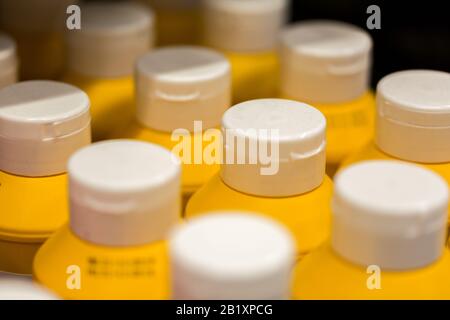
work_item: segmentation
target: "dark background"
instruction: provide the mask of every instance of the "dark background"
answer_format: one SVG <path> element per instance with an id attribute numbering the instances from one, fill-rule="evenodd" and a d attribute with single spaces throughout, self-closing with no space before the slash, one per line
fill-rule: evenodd
<path id="1" fill-rule="evenodd" d="M 369 16 L 366 12 L 368 6 L 374 4 L 379 6 L 381 10 L 381 30 L 368 30 L 373 38 L 374 42 L 374 62 L 372 80 L 374 86 L 378 80 L 385 75 L 395 71 L 407 69 L 432 69 L 450 72 L 450 1 L 441 0 L 411 1 L 392 0 L 388 1 L 342 0 L 293 0 L 291 21 L 310 19 L 332 19 L 345 21 L 359 26 L 367 30 L 366 21 Z"/>

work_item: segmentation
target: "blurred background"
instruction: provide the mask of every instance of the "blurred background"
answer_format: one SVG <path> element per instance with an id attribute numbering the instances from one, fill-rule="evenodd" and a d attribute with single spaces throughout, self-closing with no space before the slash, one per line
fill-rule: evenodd
<path id="1" fill-rule="evenodd" d="M 374 4 L 381 8 L 381 30 L 368 30 L 374 39 L 374 65 L 372 77 L 372 87 L 383 76 L 394 71 L 412 68 L 423 68 L 450 71 L 450 21 L 445 0 L 431 0 L 417 4 L 413 2 L 350 0 L 292 0 L 290 22 L 308 19 L 332 19 L 346 21 L 366 29 L 366 21 L 369 16 L 366 12 L 368 6 Z M 62 40 L 62 34 L 65 25 L 66 9 L 69 4 L 79 2 L 74 0 L 0 0 L 0 29 L 12 35 L 17 40 L 21 64 L 21 79 L 46 78 L 58 78 L 64 67 L 64 48 Z M 158 19 L 158 30 L 176 30 L 169 39 L 160 34 L 158 44 L 163 45 L 178 43 L 192 43 L 195 36 L 201 32 L 199 6 L 201 0 L 139 0 L 154 8 Z M 199 24 L 190 25 L 183 22 L 186 16 L 198 13 L 199 19 L 194 20 Z M 179 29 L 179 25 L 184 25 L 184 29 Z"/>

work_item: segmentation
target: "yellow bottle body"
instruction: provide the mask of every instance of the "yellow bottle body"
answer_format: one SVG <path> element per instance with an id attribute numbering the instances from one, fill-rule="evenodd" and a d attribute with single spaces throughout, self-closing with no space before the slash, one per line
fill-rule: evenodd
<path id="1" fill-rule="evenodd" d="M 374 142 L 371 142 L 357 152 L 351 155 L 344 160 L 340 169 L 348 166 L 354 163 L 370 160 L 395 160 L 402 161 L 402 160 L 391 156 L 383 152 L 376 146 Z M 418 163 L 412 162 L 433 171 L 445 179 L 450 188 L 450 163 Z M 449 206 L 449 219 L 450 217 L 450 204 Z"/>
<path id="2" fill-rule="evenodd" d="M 91 118 L 92 137 L 94 141 L 109 139 L 117 132 L 125 127 L 132 119 L 135 111 L 134 102 L 134 90 L 133 77 L 131 76 L 112 78 L 97 78 L 85 76 L 70 72 L 63 77 L 63 81 L 78 87 L 85 92 L 89 96 L 91 104 L 90 108 Z"/>
<path id="3" fill-rule="evenodd" d="M 232 52 L 225 52 L 224 54 L 230 62 L 232 69 L 232 80 L 233 102 L 238 103 L 254 99 L 269 98 L 274 98 L 277 96 L 279 81 L 279 64 L 277 55 L 275 51 L 269 51 L 265 52 L 246 53 Z"/>
<path id="4" fill-rule="evenodd" d="M 349 155 L 357 151 L 372 140 L 374 133 L 375 111 L 375 99 L 372 92 L 367 92 L 358 99 L 349 102 L 336 104 L 330 104 L 310 103 L 323 113 L 327 121 L 327 145 L 326 149 L 327 157 L 327 173 L 333 175 L 342 161 Z"/>
<path id="5" fill-rule="evenodd" d="M 31 274 L 32 261 L 36 251 L 47 238 L 66 222 L 68 218 L 67 191 L 67 174 L 44 177 L 27 177 L 12 175 L 0 170 L 0 271 L 24 274 Z"/>
<path id="6" fill-rule="evenodd" d="M 150 244 L 130 247 L 112 247 L 97 245 L 81 240 L 71 232 L 68 226 L 64 226 L 43 245 L 36 255 L 33 266 L 33 276 L 36 281 L 50 289 L 62 298 L 69 299 L 168 299 L 169 295 L 169 265 L 166 241 L 161 241 Z"/>
<path id="7" fill-rule="evenodd" d="M 198 216 L 210 211 L 229 210 L 235 210 L 257 212 L 275 220 L 287 227 L 292 233 L 296 241 L 297 249 L 299 256 L 304 255 L 320 245 L 324 241 L 328 238 L 330 230 L 330 222 L 331 216 L 329 205 L 332 193 L 332 183 L 330 178 L 326 177 L 321 185 L 312 191 L 298 196 L 274 198 L 261 197 L 245 194 L 237 191 L 227 186 L 222 180 L 218 174 L 193 195 L 188 203 L 186 210 L 186 218 Z"/>
<path id="8" fill-rule="evenodd" d="M 210 142 L 203 132 L 193 133 L 184 137 L 179 140 L 173 139 L 171 133 L 158 131 L 149 129 L 142 126 L 134 120 L 119 136 L 122 138 L 136 139 L 157 144 L 164 147 L 169 150 L 173 151 L 178 157 L 179 155 L 174 148 L 177 146 L 182 146 L 182 143 L 190 141 L 189 145 L 186 143 L 186 150 L 190 147 L 191 157 L 186 157 L 187 161 L 182 161 L 182 189 L 184 204 L 188 198 L 215 174 L 217 173 L 220 167 L 220 163 L 206 164 L 203 158 L 197 160 L 195 155 L 197 152 L 197 158 L 204 154 L 206 148 L 215 147 L 218 149 L 222 148 L 215 142 Z M 195 147 L 198 143 L 201 147 L 201 155 L 199 153 L 199 149 Z"/>
<path id="9" fill-rule="evenodd" d="M 298 263 L 295 269 L 294 294 L 295 299 L 379 299 L 450 299 L 450 275 L 448 271 L 450 267 L 450 255 L 447 249 L 439 260 L 431 265 L 419 269 L 403 271 L 390 271 L 381 269 L 378 275 L 374 269 L 368 269 L 351 263 L 338 256 L 332 249 L 331 244 L 327 243 L 305 257 Z"/>

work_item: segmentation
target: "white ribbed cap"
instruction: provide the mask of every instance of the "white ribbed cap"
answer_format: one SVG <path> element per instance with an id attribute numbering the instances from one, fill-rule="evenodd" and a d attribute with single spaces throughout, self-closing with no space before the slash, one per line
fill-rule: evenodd
<path id="1" fill-rule="evenodd" d="M 53 294 L 37 284 L 32 282 L 31 278 L 19 276 L 0 274 L 0 301 L 3 300 L 57 300 L 58 298 Z"/>
<path id="2" fill-rule="evenodd" d="M 325 138 L 326 120 L 320 111 L 306 104 L 289 100 L 275 99 L 261 99 L 241 103 L 229 109 L 223 116 L 222 125 L 224 140 L 224 162 L 221 168 L 221 175 L 224 182 L 232 188 L 242 192 L 260 196 L 281 197 L 301 194 L 312 190 L 321 184 L 325 175 Z"/>
<path id="3" fill-rule="evenodd" d="M 146 244 L 164 239 L 168 231 L 178 220 L 180 216 L 180 163 L 177 157 L 164 148 L 152 144 L 130 140 L 111 140 L 93 144 L 79 151 L 70 158 L 68 167 L 69 177 L 70 225 L 74 233 L 84 240 L 101 245 L 118 246 L 126 246 Z"/>
<path id="4" fill-rule="evenodd" d="M 153 30 L 154 22 L 153 13 L 144 6 L 134 3 L 105 3 L 98 2 L 82 6 L 81 30 L 67 30 L 68 58 L 68 66 L 71 70 L 84 75 L 96 77 L 115 77 L 132 75 L 135 62 L 139 56 L 148 51 L 153 46 Z"/>
<path id="5" fill-rule="evenodd" d="M 335 192 L 333 202 L 333 221 L 332 244 L 335 251 L 344 258 L 354 263 L 365 266 L 376 265 L 383 269 L 405 270 L 427 266 L 437 260 L 441 255 L 444 249 L 446 230 L 448 195 L 448 188 L 446 183 L 440 176 L 419 166 L 398 161 L 368 161 L 351 166 L 339 173 L 335 179 Z"/>
<path id="6" fill-rule="evenodd" d="M 215 213 L 194 219 L 175 230 L 170 239 L 170 246 L 173 299 L 215 300 L 230 299 L 234 300 L 249 299 L 286 299 L 290 298 L 291 270 L 294 263 L 295 251 L 294 242 L 287 230 L 271 220 L 259 216 L 236 212 L 213 212 Z"/>
<path id="7" fill-rule="evenodd" d="M 281 62 L 282 80 L 281 89 L 283 94 L 297 100 L 318 103 L 338 103 L 352 100 L 361 96 L 368 89 L 370 74 L 372 41 L 368 33 L 353 25 L 335 21 L 325 21 L 319 20 L 298 23 L 286 28 L 281 34 Z"/>
<path id="8" fill-rule="evenodd" d="M 136 70 L 137 76 L 137 120 L 147 127 L 160 131 L 169 132 L 179 128 L 183 128 L 192 131 L 196 120 L 201 121 L 204 129 L 218 126 L 224 111 L 231 105 L 231 87 L 230 64 L 223 55 L 206 48 L 186 46 L 159 49 L 145 55 L 138 60 Z"/>
<path id="9" fill-rule="evenodd" d="M 11 85 L 0 90 L 0 170 L 19 175 L 28 176 L 48 176 L 66 172 L 66 163 L 71 154 L 78 149 L 90 143 L 90 129 L 89 100 L 86 94 L 77 88 L 67 84 L 50 81 L 28 81 Z"/>
<path id="10" fill-rule="evenodd" d="M 268 50 L 275 48 L 278 34 L 285 23 L 287 19 L 287 12 L 289 4 L 289 0 L 204 0 L 204 24 L 205 41 L 209 45 L 219 49 L 229 51 L 246 52 Z"/>
<path id="11" fill-rule="evenodd" d="M 17 81 L 18 65 L 18 61 L 17 57 L 16 46 L 14 40 L 8 36 L 0 32 L 0 89 Z"/>
<path id="12" fill-rule="evenodd" d="M 376 145 L 385 152 L 393 156 L 404 160 L 428 163 L 450 162 L 450 73 L 427 70 L 410 70 L 394 73 L 383 78 L 377 86 L 377 125 L 375 137 Z"/>

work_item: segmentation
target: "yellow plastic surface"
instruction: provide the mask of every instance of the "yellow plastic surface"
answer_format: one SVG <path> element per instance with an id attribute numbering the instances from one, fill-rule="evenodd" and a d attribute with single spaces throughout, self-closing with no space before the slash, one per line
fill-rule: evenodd
<path id="1" fill-rule="evenodd" d="M 444 254 L 438 261 L 424 268 L 404 271 L 393 271 L 380 269 L 379 277 L 373 270 L 352 264 L 338 256 L 332 249 L 330 244 L 326 243 L 322 247 L 303 258 L 297 265 L 295 272 L 294 299 L 450 299 L 450 257 L 447 249 Z M 380 285 L 378 290 L 374 285 L 378 283 Z"/>
<path id="2" fill-rule="evenodd" d="M 225 56 L 229 59 L 232 69 L 232 80 L 233 102 L 238 103 L 254 99 L 269 98 L 277 98 L 279 79 L 279 67 L 278 58 L 275 51 L 268 51 L 270 52 L 249 53 L 225 52 Z"/>
<path id="3" fill-rule="evenodd" d="M 27 177 L 12 175 L 0 170 L 0 271 L 27 274 L 31 273 L 31 262 L 35 252 L 42 242 L 68 220 L 67 189 L 67 174 L 44 177 Z"/>
<path id="4" fill-rule="evenodd" d="M 47 241 L 40 249 L 35 258 L 33 266 L 33 276 L 35 280 L 53 291 L 62 298 L 69 299 L 168 299 L 170 295 L 168 254 L 166 241 L 161 241 L 147 245 L 128 247 L 111 247 L 98 245 L 86 242 L 75 236 L 70 230 L 68 226 L 64 226 Z"/>
<path id="5" fill-rule="evenodd" d="M 235 210 L 256 212 L 273 219 L 286 226 L 292 233 L 296 241 L 297 249 L 300 256 L 305 254 L 317 247 L 328 238 L 330 230 L 330 202 L 332 191 L 332 182 L 327 176 L 321 186 L 310 192 L 298 196 L 274 198 L 261 197 L 245 194 L 237 191 L 227 186 L 221 179 L 219 175 L 217 175 L 192 196 L 188 203 L 186 210 L 186 218 L 189 218 L 202 215 L 209 211 L 230 210 Z"/>
<path id="6" fill-rule="evenodd" d="M 89 96 L 91 104 L 90 108 L 91 118 L 92 137 L 93 141 L 105 140 L 110 138 L 119 131 L 123 129 L 131 120 L 135 112 L 134 85 L 132 76 L 113 78 L 96 78 L 79 75 L 73 73 L 69 73 L 64 76 L 63 81 L 78 87 L 85 92 Z"/>

